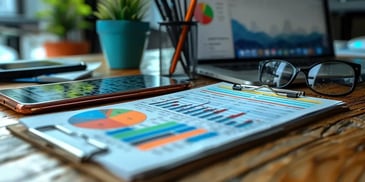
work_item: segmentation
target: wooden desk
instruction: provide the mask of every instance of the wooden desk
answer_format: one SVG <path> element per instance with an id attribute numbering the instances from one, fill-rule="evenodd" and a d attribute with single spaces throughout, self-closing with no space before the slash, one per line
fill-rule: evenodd
<path id="1" fill-rule="evenodd" d="M 365 181 L 365 96 L 365 83 L 358 86 L 355 92 L 349 96 L 338 98 L 347 102 L 351 111 L 330 115 L 326 118 L 322 118 L 315 122 L 292 131 L 280 137 L 275 138 L 248 150 L 240 150 L 219 160 L 213 161 L 204 167 L 186 172 L 176 180 L 181 181 L 304 181 Z M 43 152 L 23 141 L 11 135 L 4 126 L 7 123 L 15 123 L 17 119 L 24 116 L 15 113 L 8 109 L 0 106 L 0 168 L 1 174 L 0 181 L 58 181 L 62 182 L 77 181 L 98 181 L 87 174 L 75 170 L 71 165 Z M 104 66 L 97 71 L 106 76 L 138 73 L 138 70 L 109 70 Z M 201 76 L 196 82 L 196 86 L 217 82 Z M 317 96 L 303 86 L 295 88 L 305 90 L 308 95 Z"/>

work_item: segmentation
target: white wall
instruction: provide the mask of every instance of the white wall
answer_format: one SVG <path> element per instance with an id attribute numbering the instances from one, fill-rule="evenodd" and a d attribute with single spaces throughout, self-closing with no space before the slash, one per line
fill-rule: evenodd
<path id="1" fill-rule="evenodd" d="M 42 0 L 24 0 L 23 3 L 24 3 L 25 15 L 26 17 L 31 18 L 35 18 L 35 16 L 36 12 L 44 8 L 45 8 L 45 6 L 42 2 Z"/>
<path id="2" fill-rule="evenodd" d="M 34 52 L 41 51 L 41 46 L 44 41 L 49 39 L 53 40 L 54 38 L 55 37 L 50 37 L 50 35 L 38 34 L 29 34 L 22 37 L 22 44 L 21 46 L 23 50 L 23 55 L 22 53 L 21 57 L 27 59 L 42 58 L 44 55 L 36 53 Z M 23 0 L 24 2 L 25 16 L 28 18 L 35 18 L 35 16 L 36 12 L 44 8 L 46 8 L 46 5 L 41 1 L 43 0 Z M 154 1 L 150 0 L 144 0 L 149 3 L 150 3 L 150 9 L 148 13 L 147 13 L 145 17 L 145 21 L 149 21 L 151 26 L 151 28 L 158 30 L 158 22 L 162 21 L 159 13 Z M 0 0 L 0 2 L 4 1 L 6 0 Z M 39 55 L 39 57 L 36 56 Z"/>

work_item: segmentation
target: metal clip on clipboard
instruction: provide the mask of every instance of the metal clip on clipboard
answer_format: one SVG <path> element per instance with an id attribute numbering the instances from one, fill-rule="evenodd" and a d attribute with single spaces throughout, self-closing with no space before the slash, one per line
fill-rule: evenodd
<path id="1" fill-rule="evenodd" d="M 303 91 L 296 91 L 292 90 L 284 89 L 273 88 L 267 85 L 249 85 L 237 84 L 233 84 L 232 89 L 235 90 L 241 91 L 242 90 L 254 90 L 265 89 L 265 87 L 269 91 L 275 94 L 280 96 L 284 96 L 290 98 L 297 98 L 301 97 L 305 95 L 305 92 Z"/>
<path id="2" fill-rule="evenodd" d="M 41 143 L 59 153 L 63 154 L 67 157 L 73 160 L 80 162 L 86 161 L 96 155 L 107 151 L 108 149 L 107 145 L 101 142 L 91 138 L 83 134 L 78 133 L 71 131 L 63 126 L 57 125 L 52 125 L 36 128 L 28 128 L 28 132 L 38 137 L 43 140 Z"/>

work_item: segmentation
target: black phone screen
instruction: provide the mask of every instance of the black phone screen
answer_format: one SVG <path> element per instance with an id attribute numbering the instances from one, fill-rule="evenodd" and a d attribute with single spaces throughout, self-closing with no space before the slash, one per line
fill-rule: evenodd
<path id="1" fill-rule="evenodd" d="M 65 72 L 85 70 L 86 68 L 86 64 L 82 62 L 78 61 L 72 62 L 62 62 L 61 60 L 57 61 L 49 60 L 43 60 L 39 61 L 21 61 L 9 63 L 0 63 L 0 81 L 10 81 L 14 79 L 21 78 L 28 78 L 37 76 L 42 75 Z"/>
<path id="2" fill-rule="evenodd" d="M 18 62 L 5 64 L 0 64 L 0 69 L 7 70 L 17 69 L 32 68 L 38 67 L 55 66 L 62 65 L 62 63 L 50 61 L 35 61 L 33 62 Z"/>

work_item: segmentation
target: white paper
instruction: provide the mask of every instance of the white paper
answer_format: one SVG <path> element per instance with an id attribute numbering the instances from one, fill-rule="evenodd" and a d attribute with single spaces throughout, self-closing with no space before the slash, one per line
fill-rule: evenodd
<path id="1" fill-rule="evenodd" d="M 294 122 L 306 115 L 343 104 L 341 101 L 329 100 L 317 98 L 305 97 L 293 99 L 280 96 L 266 92 L 232 90 L 232 85 L 224 82 L 207 86 L 156 97 L 119 104 L 76 111 L 55 113 L 22 118 L 21 122 L 28 127 L 34 128 L 49 125 L 61 125 L 75 132 L 84 134 L 109 146 L 109 153 L 98 155 L 93 159 L 118 176 L 125 179 L 129 180 L 150 170 L 171 168 L 203 156 L 209 151 L 213 151 L 233 141 L 241 140 L 262 131 L 270 132 L 271 128 L 287 122 Z"/>

